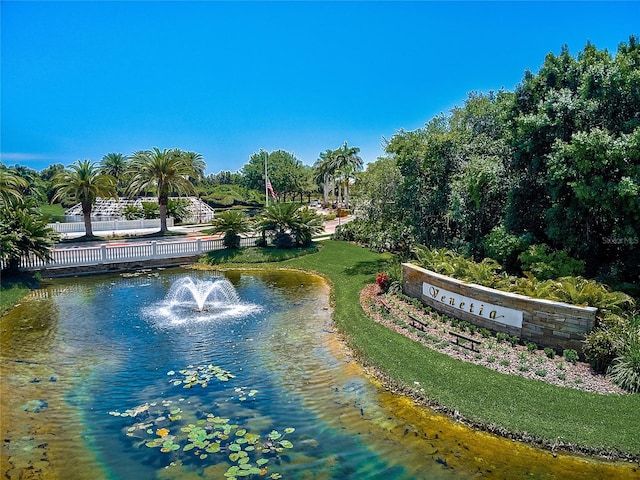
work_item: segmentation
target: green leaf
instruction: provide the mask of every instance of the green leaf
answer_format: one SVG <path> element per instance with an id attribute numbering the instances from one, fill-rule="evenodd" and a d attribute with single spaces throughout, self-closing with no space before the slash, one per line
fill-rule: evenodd
<path id="1" fill-rule="evenodd" d="M 234 477 L 237 473 L 239 471 L 239 467 L 235 466 L 231 466 L 224 475 L 226 477 Z"/>
<path id="2" fill-rule="evenodd" d="M 220 444 L 216 443 L 211 443 L 206 449 L 207 452 L 210 453 L 216 453 L 220 451 Z"/>

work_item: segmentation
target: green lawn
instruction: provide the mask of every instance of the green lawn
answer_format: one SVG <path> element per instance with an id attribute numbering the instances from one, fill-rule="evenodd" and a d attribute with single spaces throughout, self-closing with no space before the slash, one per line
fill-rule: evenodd
<path id="1" fill-rule="evenodd" d="M 365 285 L 374 281 L 377 272 L 386 270 L 393 261 L 389 255 L 381 255 L 344 242 L 324 242 L 321 252 L 286 261 L 283 265 L 317 272 L 327 277 L 333 284 L 335 322 L 347 336 L 352 347 L 358 351 L 364 360 L 407 387 L 412 387 L 418 381 L 430 400 L 450 409 L 475 422 L 500 427 L 519 434 L 525 433 L 548 442 L 559 440 L 591 449 L 617 450 L 636 456 L 640 455 L 640 395 L 600 395 L 549 385 L 543 382 L 502 374 L 483 367 L 455 360 L 448 356 L 431 350 L 368 319 L 358 304 L 359 292 Z"/>
<path id="2" fill-rule="evenodd" d="M 65 209 L 59 202 L 54 204 L 42 204 L 39 208 L 42 214 L 48 216 L 63 216 L 65 213 Z"/>

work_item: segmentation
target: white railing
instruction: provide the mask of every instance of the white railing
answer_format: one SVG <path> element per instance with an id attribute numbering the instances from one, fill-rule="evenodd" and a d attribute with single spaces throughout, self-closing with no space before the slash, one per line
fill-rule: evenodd
<path id="1" fill-rule="evenodd" d="M 212 251 L 225 248 L 223 244 L 223 239 L 198 239 L 182 241 L 148 242 L 134 242 L 114 245 L 104 244 L 98 246 L 84 247 L 57 248 L 52 251 L 51 259 L 45 262 L 32 255 L 22 258 L 20 270 L 37 270 L 66 267 L 101 265 L 146 260 L 150 260 L 196 256 Z M 252 247 L 260 237 L 242 237 L 241 242 L 241 247 Z"/>
<path id="2" fill-rule="evenodd" d="M 92 228 L 94 232 L 99 231 L 110 231 L 155 228 L 160 228 L 160 219 L 137 219 L 135 220 L 92 221 Z M 84 222 L 76 222 L 60 223 L 49 223 L 47 226 L 60 233 L 64 233 L 85 232 L 85 227 Z M 167 217 L 167 227 L 174 227 L 174 219 L 171 217 Z"/>

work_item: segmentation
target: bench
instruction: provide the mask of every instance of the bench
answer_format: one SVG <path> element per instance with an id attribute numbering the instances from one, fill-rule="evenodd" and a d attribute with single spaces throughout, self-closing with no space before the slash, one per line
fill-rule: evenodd
<path id="1" fill-rule="evenodd" d="M 455 342 L 452 341 L 451 343 L 455 343 L 457 345 L 475 352 L 479 351 L 476 346 L 481 344 L 482 342 L 457 333 L 450 330 L 450 334 L 456 337 Z M 471 346 L 466 345 L 466 342 L 469 342 Z M 463 343 L 460 343 L 460 340 L 463 340 Z"/>
<path id="2" fill-rule="evenodd" d="M 428 324 L 417 317 L 411 314 L 408 314 L 409 320 L 409 322 L 411 326 L 424 332 L 426 327 L 428 326 Z"/>

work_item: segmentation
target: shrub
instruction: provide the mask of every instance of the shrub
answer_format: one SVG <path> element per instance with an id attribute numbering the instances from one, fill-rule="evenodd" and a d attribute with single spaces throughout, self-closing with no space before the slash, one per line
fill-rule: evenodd
<path id="1" fill-rule="evenodd" d="M 386 292 L 387 291 L 390 284 L 390 280 L 388 275 L 385 273 L 381 272 L 377 274 L 376 279 L 376 283 L 382 292 Z"/>
<path id="2" fill-rule="evenodd" d="M 622 354 L 613 361 L 608 371 L 607 376 L 618 385 L 622 388 L 633 393 L 640 393 L 640 330 L 636 327 L 632 332 L 628 334 Z"/>
<path id="3" fill-rule="evenodd" d="M 502 332 L 498 332 L 496 335 L 496 339 L 501 343 L 506 340 L 507 340 L 509 336 L 506 333 Z"/>
<path id="4" fill-rule="evenodd" d="M 159 204 L 155 202 L 141 202 L 142 207 L 143 211 L 143 217 L 146 219 L 152 219 L 159 218 L 160 215 Z"/>
<path id="5" fill-rule="evenodd" d="M 144 213 L 142 209 L 134 205 L 126 205 L 123 210 L 123 215 L 126 220 L 131 220 L 140 219 L 144 217 Z"/>
<path id="6" fill-rule="evenodd" d="M 486 255 L 498 261 L 510 272 L 515 272 L 519 269 L 518 256 L 525 251 L 530 242 L 530 237 L 526 236 L 517 236 L 508 232 L 504 226 L 501 225 L 494 228 L 484 239 L 483 245 Z"/>
<path id="7" fill-rule="evenodd" d="M 537 376 L 544 377 L 547 375 L 547 371 L 543 369 L 539 369 L 535 371 L 535 373 Z"/>
<path id="8" fill-rule="evenodd" d="M 228 248 L 232 248 L 235 249 L 240 247 L 240 245 L 241 237 L 234 232 L 232 231 L 227 231 L 224 236 L 223 241 L 223 245 Z"/>
<path id="9" fill-rule="evenodd" d="M 534 352 L 536 351 L 538 347 L 536 343 L 532 342 L 528 342 L 526 345 L 528 351 L 530 352 Z"/>
<path id="10" fill-rule="evenodd" d="M 519 338 L 515 336 L 509 336 L 507 340 L 513 346 L 517 345 L 519 341 Z"/>
<path id="11" fill-rule="evenodd" d="M 501 360 L 500 363 L 501 366 L 508 366 L 510 365 L 510 361 L 505 359 L 503 360 Z"/>
<path id="12" fill-rule="evenodd" d="M 567 362 L 574 363 L 576 363 L 579 359 L 579 357 L 577 351 L 573 349 L 567 349 L 563 350 L 563 356 Z"/>
<path id="13" fill-rule="evenodd" d="M 548 348 L 544 348 L 544 352 L 546 356 L 550 359 L 553 359 L 555 356 L 555 350 L 552 349 L 552 348 L 546 347 Z"/>
<path id="14" fill-rule="evenodd" d="M 491 337 L 491 331 L 486 328 L 481 328 L 480 331 L 480 333 L 483 338 L 487 338 Z"/>
<path id="15" fill-rule="evenodd" d="M 295 247 L 295 242 L 293 238 L 288 232 L 277 231 L 273 238 L 273 243 L 276 248 L 281 249 L 289 249 Z"/>
<path id="16" fill-rule="evenodd" d="M 608 368 L 619 353 L 616 340 L 617 336 L 612 330 L 606 329 L 593 331 L 586 336 L 586 340 L 583 347 L 583 351 L 587 360 L 595 371 L 601 373 L 606 372 Z"/>
<path id="17" fill-rule="evenodd" d="M 584 272 L 585 262 L 570 257 L 565 250 L 553 251 L 549 251 L 549 246 L 545 244 L 538 244 L 536 245 L 531 245 L 526 251 L 521 253 L 518 258 L 521 263 L 523 271 L 531 271 L 538 280 L 554 279 L 559 277 L 574 276 L 579 276 Z"/>

